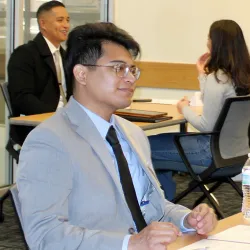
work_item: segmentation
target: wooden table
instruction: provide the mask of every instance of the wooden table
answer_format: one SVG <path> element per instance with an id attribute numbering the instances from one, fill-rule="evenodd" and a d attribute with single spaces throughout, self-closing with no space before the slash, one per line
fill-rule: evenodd
<path id="1" fill-rule="evenodd" d="M 250 225 L 250 220 L 247 220 L 243 218 L 242 213 L 238 213 L 238 214 L 232 216 L 219 221 L 217 226 L 214 231 L 213 231 L 208 235 L 211 235 L 216 234 L 229 228 L 238 225 Z M 189 234 L 184 234 L 183 236 L 178 238 L 177 241 L 171 244 L 167 247 L 167 250 L 176 250 L 195 242 L 200 240 L 206 238 L 206 236 L 201 236 L 195 233 L 187 233 Z"/>
<path id="2" fill-rule="evenodd" d="M 180 125 L 180 131 L 182 132 L 186 131 L 186 121 L 184 117 L 178 113 L 178 112 L 175 105 L 162 104 L 148 103 L 139 103 L 135 102 L 137 103 L 132 103 L 130 107 L 133 109 L 147 110 L 154 111 L 167 112 L 169 116 L 173 116 L 173 119 L 160 122 L 156 123 L 140 122 L 134 122 L 139 126 L 144 130 L 147 130 L 164 127 L 168 126 L 179 125 Z M 23 116 L 12 118 L 10 118 L 10 124 L 14 125 L 31 126 L 35 126 L 39 124 L 54 114 L 52 113 L 46 113 L 44 114 L 33 115 L 27 116 Z M 198 113 L 201 113 L 201 107 L 197 107 L 193 109 Z"/>

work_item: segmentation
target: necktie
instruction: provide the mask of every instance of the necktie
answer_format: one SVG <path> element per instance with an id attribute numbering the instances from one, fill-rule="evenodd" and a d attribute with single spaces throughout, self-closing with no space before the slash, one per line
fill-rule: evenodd
<path id="1" fill-rule="evenodd" d="M 120 176 L 120 180 L 126 201 L 129 208 L 131 212 L 132 216 L 137 228 L 138 233 L 139 232 L 144 228 L 147 226 L 139 206 L 131 176 L 128 166 L 128 164 L 122 150 L 121 146 L 117 137 L 117 135 L 113 126 L 111 126 L 108 131 L 106 138 L 107 142 L 108 141 L 112 148 L 116 158 L 119 172 Z"/>
<path id="2" fill-rule="evenodd" d="M 66 98 L 65 93 L 62 86 L 62 73 L 60 65 L 60 52 L 61 51 L 57 50 L 54 52 L 55 64 L 57 76 L 60 92 L 60 96 L 62 96 L 62 99 L 64 104 L 64 106 L 67 102 Z"/>

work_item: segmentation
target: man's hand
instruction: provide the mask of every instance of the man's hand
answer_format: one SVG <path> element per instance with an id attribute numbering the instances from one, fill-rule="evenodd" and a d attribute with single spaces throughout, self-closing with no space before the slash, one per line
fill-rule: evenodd
<path id="1" fill-rule="evenodd" d="M 166 250 L 166 245 L 167 245 L 176 240 L 177 237 L 182 235 L 182 234 L 176 226 L 171 223 L 163 222 L 152 222 L 152 223 L 142 230 L 141 232 L 130 237 L 128 245 L 128 250 Z"/>
<path id="2" fill-rule="evenodd" d="M 217 218 L 212 208 L 211 208 L 206 204 L 201 204 L 194 208 L 193 211 L 187 216 L 186 220 L 187 226 L 192 228 L 196 229 L 197 233 L 200 234 L 206 234 L 210 232 L 214 229 L 217 224 Z"/>
<path id="3" fill-rule="evenodd" d="M 182 114 L 182 111 L 183 107 L 191 105 L 190 104 L 190 102 L 186 96 L 184 96 L 177 104 L 177 109 L 180 114 Z"/>

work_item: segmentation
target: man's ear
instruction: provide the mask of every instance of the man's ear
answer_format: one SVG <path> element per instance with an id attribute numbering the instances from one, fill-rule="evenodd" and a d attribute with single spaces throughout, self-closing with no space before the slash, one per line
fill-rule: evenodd
<path id="1" fill-rule="evenodd" d="M 46 20 L 42 17 L 41 16 L 38 20 L 38 22 L 40 30 L 46 30 L 46 28 L 45 24 Z"/>
<path id="2" fill-rule="evenodd" d="M 84 66 L 80 64 L 78 64 L 74 66 L 73 71 L 74 76 L 76 81 L 83 85 L 86 85 L 87 83 L 87 68 Z"/>

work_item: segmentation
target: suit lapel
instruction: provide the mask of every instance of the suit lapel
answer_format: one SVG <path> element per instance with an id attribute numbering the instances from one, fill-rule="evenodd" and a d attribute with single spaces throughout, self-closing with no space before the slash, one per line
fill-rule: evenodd
<path id="1" fill-rule="evenodd" d="M 60 46 L 60 52 L 62 59 L 64 65 L 64 62 L 66 54 L 65 50 L 61 47 L 63 46 Z"/>
<path id="2" fill-rule="evenodd" d="M 56 70 L 53 58 L 52 56 L 47 56 L 49 57 L 44 58 L 45 63 L 47 64 L 52 71 L 54 75 L 56 78 L 57 80 Z"/>
<path id="3" fill-rule="evenodd" d="M 39 34 L 34 38 L 34 42 L 35 42 L 38 48 L 40 54 L 43 58 L 45 63 L 46 63 L 53 73 L 56 79 L 57 79 L 57 76 L 56 69 L 53 57 L 47 43 L 41 33 L 37 33 Z M 61 53 L 61 49 L 60 47 L 60 51 Z M 56 84 L 56 81 L 55 82 Z M 58 84 L 57 85 L 58 87 Z M 58 88 L 59 90 L 59 87 Z"/>
<path id="4" fill-rule="evenodd" d="M 64 108 L 65 114 L 68 118 L 72 125 L 72 127 L 75 131 L 80 136 L 89 144 L 98 156 L 107 170 L 111 177 L 117 187 L 118 191 L 124 196 L 119 177 L 111 156 L 103 139 L 92 121 L 89 117 L 76 101 L 71 97 L 68 103 Z M 125 197 L 124 200 L 126 203 Z"/>
<path id="5" fill-rule="evenodd" d="M 124 195 L 118 174 L 114 164 L 111 156 L 103 139 L 99 133 L 97 129 L 90 118 L 74 99 L 71 97 L 69 101 L 63 110 L 63 114 L 66 120 L 68 120 L 71 124 L 72 129 L 88 143 L 97 155 L 99 159 L 103 164 L 109 174 L 117 189 L 120 194 L 120 196 L 123 200 L 124 204 L 127 208 L 128 214 L 123 216 L 128 216 L 128 219 L 132 220 L 132 216 L 126 201 Z M 153 177 L 154 173 L 150 170 L 149 163 L 145 159 L 145 155 L 140 147 L 134 138 L 130 135 L 129 131 L 124 124 L 119 122 L 115 116 L 117 126 L 121 129 L 121 131 L 129 144 L 133 150 L 137 155 L 139 161 L 142 167 L 147 175 L 153 186 L 158 187 L 156 179 Z M 156 188 L 156 189 L 159 194 L 159 188 Z"/>

